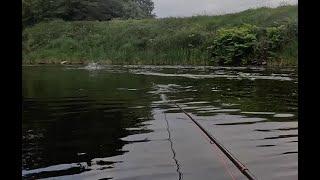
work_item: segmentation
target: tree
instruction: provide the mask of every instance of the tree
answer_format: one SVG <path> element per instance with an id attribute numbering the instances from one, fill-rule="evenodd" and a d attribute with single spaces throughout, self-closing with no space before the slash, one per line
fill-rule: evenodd
<path id="1" fill-rule="evenodd" d="M 145 13 L 146 17 L 152 17 L 156 16 L 151 12 L 154 10 L 154 3 L 150 0 L 134 0 L 137 5 L 138 3 L 138 5 L 142 10 Z"/>

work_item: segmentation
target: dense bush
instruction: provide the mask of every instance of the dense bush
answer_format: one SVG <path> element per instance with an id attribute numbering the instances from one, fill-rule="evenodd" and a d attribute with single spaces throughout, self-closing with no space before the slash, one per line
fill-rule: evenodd
<path id="1" fill-rule="evenodd" d="M 244 25 L 244 26 L 225 29 L 220 29 L 215 36 L 212 46 L 208 47 L 211 57 L 219 64 L 231 64 L 240 65 L 242 61 L 247 60 L 253 54 L 254 50 L 257 40 L 256 33 L 257 27 L 252 25 Z"/>
<path id="2" fill-rule="evenodd" d="M 219 29 L 215 35 L 211 46 L 207 47 L 211 58 L 213 62 L 217 64 L 236 65 L 263 64 L 267 61 L 276 58 L 277 52 L 282 50 L 285 45 L 297 38 L 297 24 L 291 22 L 289 23 L 273 27 L 259 27 L 252 25 L 243 25 L 239 27 L 225 28 Z"/>

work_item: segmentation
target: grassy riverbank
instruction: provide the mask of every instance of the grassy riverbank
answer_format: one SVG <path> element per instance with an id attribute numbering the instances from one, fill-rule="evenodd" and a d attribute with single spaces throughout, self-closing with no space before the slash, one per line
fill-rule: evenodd
<path id="1" fill-rule="evenodd" d="M 277 8 L 262 8 L 244 11 L 239 13 L 217 16 L 198 16 L 186 18 L 147 19 L 141 20 L 115 20 L 102 22 L 92 21 L 65 22 L 60 20 L 40 23 L 34 26 L 26 28 L 23 32 L 23 64 L 46 63 L 59 63 L 63 61 L 70 63 L 84 63 L 93 61 L 108 64 L 148 64 L 161 65 L 165 64 L 176 65 L 212 65 L 216 64 L 229 65 L 248 65 L 255 64 L 284 65 L 296 65 L 298 48 L 297 33 L 297 6 L 286 6 Z"/>

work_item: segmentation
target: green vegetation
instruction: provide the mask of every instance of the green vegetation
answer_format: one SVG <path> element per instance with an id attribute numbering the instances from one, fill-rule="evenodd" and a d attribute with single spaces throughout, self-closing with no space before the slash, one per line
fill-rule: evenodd
<path id="1" fill-rule="evenodd" d="M 58 63 L 65 61 L 72 63 L 83 63 L 92 61 L 109 64 L 152 64 L 159 65 L 163 64 L 180 65 L 184 64 L 197 65 L 247 65 L 258 64 L 279 65 L 297 65 L 297 6 L 284 6 L 276 8 L 265 8 L 253 9 L 238 13 L 218 16 L 198 16 L 186 18 L 143 19 L 139 20 L 133 19 L 128 20 L 96 21 L 67 21 L 57 20 L 39 23 L 23 30 L 23 63 Z"/>

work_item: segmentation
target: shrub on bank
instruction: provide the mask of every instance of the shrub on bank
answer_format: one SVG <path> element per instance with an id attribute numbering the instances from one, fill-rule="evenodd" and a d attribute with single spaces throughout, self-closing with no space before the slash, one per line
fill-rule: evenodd
<path id="1" fill-rule="evenodd" d="M 285 46 L 293 41 L 297 38 L 297 24 L 293 22 L 273 27 L 269 27 L 265 28 L 247 24 L 237 27 L 227 28 L 223 28 L 217 31 L 211 46 L 207 47 L 211 61 L 216 64 L 223 65 L 242 65 L 263 64 L 277 57 L 277 52 L 281 51 Z"/>

